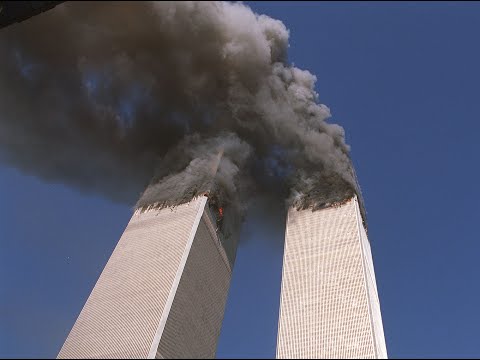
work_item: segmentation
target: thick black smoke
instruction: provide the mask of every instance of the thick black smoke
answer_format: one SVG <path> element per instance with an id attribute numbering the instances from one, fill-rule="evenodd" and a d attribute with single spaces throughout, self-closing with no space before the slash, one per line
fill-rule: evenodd
<path id="1" fill-rule="evenodd" d="M 226 197 L 241 194 L 242 198 L 256 191 L 286 194 L 298 207 L 316 206 L 341 200 L 355 191 L 355 180 L 342 127 L 326 122 L 330 114 L 328 108 L 319 104 L 315 90 L 315 75 L 287 64 L 288 32 L 282 22 L 263 15 L 256 15 L 243 4 L 218 2 L 94 2 L 67 2 L 51 11 L 0 31 L 0 160 L 50 181 L 57 181 L 102 194 L 117 201 L 133 203 L 152 178 L 164 184 L 145 193 L 139 205 L 165 200 L 165 196 L 180 200 L 203 189 L 219 151 L 223 152 L 214 186 L 217 192 Z"/>

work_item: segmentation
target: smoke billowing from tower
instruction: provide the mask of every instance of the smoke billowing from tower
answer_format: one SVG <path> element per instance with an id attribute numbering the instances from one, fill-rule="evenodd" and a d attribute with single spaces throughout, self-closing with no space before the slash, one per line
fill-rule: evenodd
<path id="1" fill-rule="evenodd" d="M 71 3 L 63 4 L 49 12 L 3 30 L 0 34 L 0 92 L 0 160 L 50 181 L 61 181 L 85 190 L 100 193 L 115 200 L 133 203 L 152 177 L 174 185 L 175 197 L 181 199 L 201 191 L 205 177 L 198 175 L 209 170 L 204 166 L 221 146 L 225 150 L 214 185 L 221 202 L 224 197 L 236 196 L 243 201 L 254 191 L 273 192 L 285 187 L 290 194 L 290 200 L 300 207 L 320 205 L 350 196 L 355 190 L 355 183 L 343 130 L 340 126 L 328 123 L 329 109 L 318 103 L 314 75 L 289 64 L 287 58 L 289 32 L 282 22 L 253 12 L 243 4 L 219 2 Z M 144 194 L 142 201 L 155 202 L 160 200 Z"/>

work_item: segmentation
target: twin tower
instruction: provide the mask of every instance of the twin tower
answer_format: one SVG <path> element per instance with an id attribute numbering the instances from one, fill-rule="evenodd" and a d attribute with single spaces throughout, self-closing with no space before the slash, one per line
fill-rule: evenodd
<path id="1" fill-rule="evenodd" d="M 214 358 L 224 313 L 235 257 L 238 231 L 225 231 L 223 210 L 206 193 L 176 207 L 143 207 L 135 211 L 63 346 L 57 358 Z M 358 198 L 354 196 L 342 204 L 314 211 L 289 208 L 286 229 L 276 358 L 386 358 L 387 354 L 371 252 L 363 222 Z"/>

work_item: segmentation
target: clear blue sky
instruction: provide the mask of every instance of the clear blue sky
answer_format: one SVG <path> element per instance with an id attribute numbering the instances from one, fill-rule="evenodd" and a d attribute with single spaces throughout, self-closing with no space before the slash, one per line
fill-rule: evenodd
<path id="1" fill-rule="evenodd" d="M 334 121 L 345 127 L 365 199 L 389 357 L 480 357 L 480 261 L 480 237 L 477 225 L 480 221 L 480 172 L 478 157 L 480 153 L 480 3 L 265 3 L 248 3 L 256 11 L 282 20 L 291 31 L 290 61 L 317 74 L 320 99 L 331 108 Z M 73 324 L 131 215 L 131 209 L 57 184 L 48 184 L 0 165 L 0 357 L 55 357 Z M 258 222 L 253 211 L 243 231 L 243 242 L 239 250 L 218 351 L 218 357 L 274 357 L 275 351 L 281 274 L 283 227 Z"/>

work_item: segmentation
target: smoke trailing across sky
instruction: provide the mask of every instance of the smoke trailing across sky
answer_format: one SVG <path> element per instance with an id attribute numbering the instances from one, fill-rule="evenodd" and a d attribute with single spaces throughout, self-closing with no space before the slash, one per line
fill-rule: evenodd
<path id="1" fill-rule="evenodd" d="M 255 14 L 243 4 L 218 2 L 184 2 L 86 3 L 67 2 L 49 12 L 0 31 L 0 109 L 0 160 L 50 181 L 62 182 L 107 196 L 116 201 L 133 203 L 152 178 L 166 186 L 144 194 L 140 205 L 161 200 L 157 194 L 175 194 L 172 198 L 182 199 L 203 189 L 213 161 L 220 151 L 224 152 L 213 187 L 225 199 L 237 196 L 245 199 L 255 191 L 277 193 L 286 188 L 292 201 L 299 207 L 318 206 L 326 202 L 339 201 L 355 192 L 355 181 L 343 130 L 340 126 L 328 123 L 329 109 L 319 103 L 314 89 L 316 77 L 287 63 L 289 33 L 283 23 L 264 15 Z"/>

